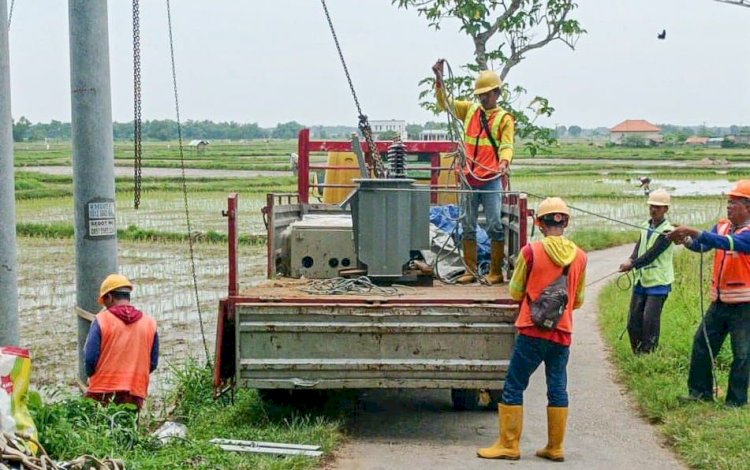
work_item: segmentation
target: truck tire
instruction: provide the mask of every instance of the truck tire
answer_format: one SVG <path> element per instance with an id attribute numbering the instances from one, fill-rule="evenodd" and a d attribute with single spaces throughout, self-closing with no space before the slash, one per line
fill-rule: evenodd
<path id="1" fill-rule="evenodd" d="M 502 393 L 502 389 L 489 389 L 485 390 L 489 395 L 489 402 L 485 403 L 486 397 L 482 397 L 482 392 L 478 389 L 451 389 L 452 408 L 456 411 L 497 410 L 497 406 L 500 400 Z"/>

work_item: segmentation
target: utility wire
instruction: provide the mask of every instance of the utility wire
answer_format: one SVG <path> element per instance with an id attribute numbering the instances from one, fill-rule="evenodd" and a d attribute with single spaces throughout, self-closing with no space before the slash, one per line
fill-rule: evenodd
<path id="1" fill-rule="evenodd" d="M 200 302 L 196 270 L 196 266 L 194 248 L 194 242 L 189 209 L 186 173 L 186 167 L 184 155 L 182 131 L 179 106 L 178 91 L 174 49 L 173 32 L 171 15 L 170 0 L 166 0 L 171 64 L 175 105 L 180 159 L 181 165 L 181 179 L 187 228 L 189 248 L 194 293 L 206 361 L 210 368 L 212 367 L 204 327 Z"/>

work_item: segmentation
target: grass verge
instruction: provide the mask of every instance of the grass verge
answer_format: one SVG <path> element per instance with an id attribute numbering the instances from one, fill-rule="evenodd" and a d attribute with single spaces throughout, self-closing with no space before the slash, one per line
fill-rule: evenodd
<path id="1" fill-rule="evenodd" d="M 175 408 L 168 419 L 181 421 L 188 429 L 186 439 L 174 439 L 164 446 L 150 434 L 159 424 L 159 420 L 145 411 L 138 419 L 124 406 L 103 407 L 92 401 L 78 397 L 69 397 L 46 405 L 35 395 L 30 401 L 30 409 L 39 430 L 40 441 L 52 458 L 65 460 L 86 454 L 101 458 L 107 457 L 124 459 L 128 469 L 252 469 L 297 470 L 315 468 L 321 463 L 312 457 L 278 457 L 256 454 L 239 454 L 223 451 L 209 442 L 213 437 L 248 440 L 320 445 L 327 455 L 342 440 L 340 411 L 332 407 L 302 412 L 297 409 L 265 406 L 255 390 L 238 390 L 233 404 L 216 401 L 212 398 L 211 373 L 209 369 L 190 364 L 174 371 L 175 385 L 167 403 Z"/>
<path id="2" fill-rule="evenodd" d="M 598 300 L 600 314 L 599 321 L 605 340 L 611 348 L 611 356 L 619 372 L 619 378 L 635 399 L 646 419 L 659 425 L 661 431 L 686 463 L 693 468 L 700 469 L 724 470 L 746 468 L 750 459 L 750 436 L 746 431 L 750 426 L 750 408 L 736 409 L 723 407 L 723 402 L 685 405 L 678 404 L 677 397 L 687 394 L 686 383 L 693 337 L 701 318 L 699 286 L 704 286 L 704 309 L 708 304 L 708 296 L 705 289 L 710 281 L 711 271 L 710 256 L 705 256 L 703 264 L 703 283 L 700 276 L 700 255 L 682 250 L 675 257 L 675 267 L 677 278 L 662 314 L 660 343 L 658 351 L 649 355 L 633 356 L 626 335 L 619 339 L 626 325 L 630 291 L 620 289 L 613 283 L 604 288 Z M 732 357 L 729 348 L 726 344 L 717 358 L 718 388 L 725 390 Z"/>
<path id="3" fill-rule="evenodd" d="M 637 235 L 630 231 L 618 231 L 602 229 L 578 229 L 570 234 L 569 238 L 584 251 L 598 250 L 630 243 L 635 243 Z"/>

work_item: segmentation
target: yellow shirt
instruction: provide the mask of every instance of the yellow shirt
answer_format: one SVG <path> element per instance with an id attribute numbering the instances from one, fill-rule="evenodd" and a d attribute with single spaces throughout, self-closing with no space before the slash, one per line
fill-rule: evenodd
<path id="1" fill-rule="evenodd" d="M 503 116 L 500 126 L 501 137 L 498 146 L 509 143 L 510 147 L 500 148 L 499 155 L 502 160 L 506 160 L 510 163 L 513 157 L 513 148 L 515 131 L 514 126 L 514 118 L 508 113 Z M 456 100 L 449 102 L 442 87 L 435 87 L 438 108 L 445 111 L 450 106 L 458 119 L 464 120 L 472 104 L 472 101 Z M 499 111 L 499 107 L 484 110 L 489 118 L 493 114 Z"/>

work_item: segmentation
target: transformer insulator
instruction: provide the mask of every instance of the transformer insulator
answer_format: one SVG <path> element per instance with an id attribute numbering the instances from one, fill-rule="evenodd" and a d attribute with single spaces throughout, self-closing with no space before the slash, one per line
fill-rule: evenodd
<path id="1" fill-rule="evenodd" d="M 389 165 L 389 177 L 399 179 L 406 178 L 406 150 L 404 144 L 398 139 L 388 147 L 387 157 Z"/>

